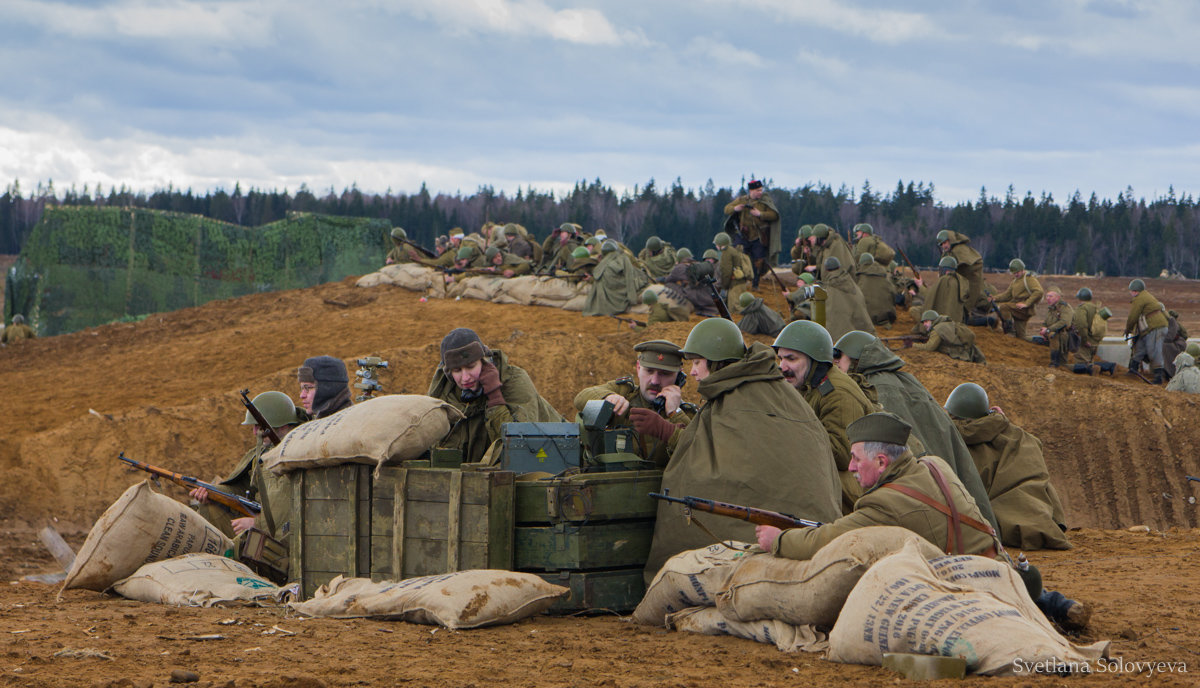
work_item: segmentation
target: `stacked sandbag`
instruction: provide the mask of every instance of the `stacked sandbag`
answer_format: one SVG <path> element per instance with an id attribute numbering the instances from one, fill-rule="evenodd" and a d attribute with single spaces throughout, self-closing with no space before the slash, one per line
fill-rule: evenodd
<path id="1" fill-rule="evenodd" d="M 454 297 L 467 298 L 486 301 L 495 301 L 508 279 L 501 276 L 479 275 L 472 275 L 459 280 L 448 288 L 447 295 Z"/>
<path id="2" fill-rule="evenodd" d="M 564 279 L 545 277 L 540 277 L 531 292 L 531 305 L 548 306 L 568 310 L 581 311 L 591 287 L 590 283 L 583 281 L 574 282 Z"/>
<path id="3" fill-rule="evenodd" d="M 445 283 L 440 270 L 415 263 L 403 263 L 399 264 L 388 265 L 376 272 L 361 277 L 355 284 L 360 287 L 369 287 L 383 285 L 393 285 L 413 291 L 421 292 L 432 298 L 445 298 Z"/>
<path id="4" fill-rule="evenodd" d="M 442 626 L 451 629 L 464 629 L 512 623 L 547 610 L 557 598 L 570 593 L 567 588 L 551 584 L 535 574 L 500 570 L 478 569 L 408 579 L 398 582 L 374 582 L 367 579 L 337 577 L 317 590 L 310 601 L 289 604 L 295 611 L 308 616 L 338 618 L 372 618 Z"/>
<path id="5" fill-rule="evenodd" d="M 211 554 L 193 553 L 144 565 L 132 575 L 113 584 L 111 590 L 126 598 L 146 602 L 177 606 L 209 607 L 214 606 L 255 605 L 266 606 L 278 603 L 283 590 L 259 576 L 243 564 L 225 557 Z"/>
<path id="6" fill-rule="evenodd" d="M 773 644 L 780 650 L 786 652 L 824 652 L 828 647 L 827 634 L 810 625 L 793 625 L 777 620 L 767 619 L 749 622 L 733 621 L 726 618 L 715 607 L 692 607 L 669 615 L 666 620 L 668 627 L 674 630 L 710 635 L 729 635 L 768 644 Z"/>
<path id="7" fill-rule="evenodd" d="M 493 300 L 498 303 L 526 305 L 533 305 L 533 293 L 538 283 L 539 277 L 532 275 L 524 275 L 507 279 L 500 286 L 499 292 Z"/>
<path id="8" fill-rule="evenodd" d="M 304 423 L 284 436 L 280 444 L 263 454 L 264 465 L 273 473 L 279 475 L 295 470 L 352 463 L 361 463 L 379 467 L 417 458 L 444 438 L 454 423 L 462 417 L 460 412 L 441 400 L 421 395 L 384 395 L 361 402 L 330 416 Z"/>
<path id="9" fill-rule="evenodd" d="M 750 551 L 751 545 L 732 542 L 728 545 L 719 543 L 704 548 L 682 552 L 668 559 L 649 585 L 644 596 L 633 613 L 632 618 L 638 624 L 665 627 L 669 615 L 693 607 L 711 607 L 716 605 L 718 594 L 723 591 L 734 569 L 734 564 L 745 557 L 763 556 L 761 551 Z"/>
<path id="10" fill-rule="evenodd" d="M 145 564 L 196 552 L 219 555 L 233 549 L 233 542 L 218 529 L 193 510 L 177 501 L 153 491 L 148 480 L 129 488 L 102 514 L 89 533 L 63 583 L 63 589 L 80 588 L 103 592 L 114 583 L 133 574 Z"/>
<path id="11" fill-rule="evenodd" d="M 999 566 L 972 559 L 969 570 L 962 561 L 941 563 L 939 570 L 957 583 L 940 578 L 915 541 L 907 543 L 902 550 L 875 563 L 850 594 L 829 637 L 829 660 L 846 663 L 881 665 L 883 653 L 909 653 L 964 658 L 969 674 L 1012 675 L 1020 668 L 1038 663 L 1079 665 L 1108 656 L 1108 641 L 1086 646 L 1075 646 L 1057 632 L 1033 604 L 1016 574 L 1005 573 Z"/>

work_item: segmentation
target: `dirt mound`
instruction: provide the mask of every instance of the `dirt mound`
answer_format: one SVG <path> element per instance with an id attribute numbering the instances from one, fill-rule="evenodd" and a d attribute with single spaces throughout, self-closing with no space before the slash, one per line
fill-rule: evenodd
<path id="1" fill-rule="evenodd" d="M 30 524 L 55 515 L 64 530 L 84 529 L 131 483 L 141 478 L 116 462 L 119 453 L 207 478 L 226 472 L 249 443 L 236 390 L 280 389 L 296 397 L 295 368 L 309 355 L 327 354 L 346 359 L 378 354 L 392 363 L 381 379 L 387 392 L 424 393 L 437 362 L 440 338 L 453 327 L 469 326 L 527 370 L 544 396 L 569 418 L 575 416 L 570 402 L 579 389 L 632 372 L 632 344 L 653 337 L 684 343 L 691 323 L 662 324 L 640 334 L 615 320 L 547 308 L 445 300 L 420 301 L 420 295 L 393 287 L 355 288 L 351 279 L 314 288 L 248 296 L 155 316 L 138 323 L 109 325 L 0 350 L 0 417 L 10 419 L 0 443 L 0 464 L 7 478 L 0 487 L 0 512 Z M 1189 423 L 1200 400 L 1150 387 L 1132 378 L 1094 378 L 1049 371 L 1047 349 L 977 329 L 990 365 L 978 366 L 908 349 L 901 354 L 939 401 L 960 381 L 978 381 L 1011 417 L 1043 440 L 1049 464 L 1072 525 L 1110 528 L 1142 523 L 1160 528 L 1196 525 L 1195 507 L 1186 500 L 1193 492 L 1183 475 L 1199 473 L 1200 430 Z M 782 296 L 763 289 L 769 305 L 782 310 Z M 1127 281 L 1111 277 L 1108 291 L 1116 296 Z M 904 317 L 891 333 L 906 332 L 911 323 Z M 689 384 L 684 397 L 698 403 L 694 384 Z M 1195 283 L 1186 282 L 1192 299 L 1200 293 Z"/>

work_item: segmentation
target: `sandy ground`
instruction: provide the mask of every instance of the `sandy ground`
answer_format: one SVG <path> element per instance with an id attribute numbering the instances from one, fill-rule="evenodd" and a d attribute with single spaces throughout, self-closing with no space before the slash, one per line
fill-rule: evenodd
<path id="1" fill-rule="evenodd" d="M 638 334 L 616 321 L 545 308 L 434 300 L 422 303 L 416 294 L 389 287 L 358 289 L 350 280 L 309 289 L 251 296 L 147 318 L 144 322 L 95 328 L 0 351 L 0 417 L 7 419 L 0 437 L 0 582 L 54 568 L 34 533 L 50 519 L 76 548 L 98 514 L 140 476 L 117 465 L 118 452 L 208 478 L 227 470 L 248 444 L 237 389 L 279 389 L 296 396 L 295 368 L 307 355 L 330 354 L 346 359 L 377 354 L 392 362 L 382 381 L 387 392 L 424 392 L 436 362 L 439 338 L 455 326 L 470 326 L 529 372 L 543 394 L 565 414 L 577 389 L 631 372 L 633 343 L 655 337 L 683 343 L 691 324 L 660 325 Z M 173 668 L 194 670 L 211 686 L 432 685 L 613 686 L 800 685 L 838 682 L 856 686 L 892 685 L 896 676 L 877 668 L 843 666 L 738 639 L 693 636 L 634 626 L 616 617 L 536 618 L 510 627 L 458 632 L 395 623 L 299 620 L 277 610 L 192 610 L 146 605 L 76 590 L 57 601 L 51 587 L 16 581 L 0 584 L 0 685 L 165 685 Z M 1200 431 L 1192 422 L 1200 402 L 1124 377 L 1082 377 L 1046 368 L 1047 350 L 978 329 L 989 364 L 981 367 L 910 349 L 901 354 L 939 401 L 960 381 L 979 381 L 1014 420 L 1044 440 L 1048 464 L 1067 509 L 1075 550 L 1034 554 L 1052 586 L 1095 606 L 1094 623 L 1079 640 L 1112 639 L 1114 652 L 1128 660 L 1186 662 L 1200 671 L 1192 583 L 1198 576 L 1195 489 L 1183 476 L 1200 473 Z M 1200 324 L 1200 284 L 1150 279 L 1150 289 L 1180 311 L 1189 328 Z M 1124 277 L 1088 282 L 1117 313 L 1129 300 Z M 1056 685 L 1079 679 L 1037 678 L 991 680 L 1004 685 Z M 1190 674 L 1165 674 L 1154 679 L 1164 685 L 1196 685 Z M 113 659 L 54 656 L 68 650 L 94 650 Z M 1074 294 L 1078 278 L 1041 278 Z M 1087 680 L 1116 684 L 1129 676 L 1095 675 Z M 782 308 L 781 295 L 763 290 L 770 306 Z M 226 639 L 203 642 L 187 638 L 215 633 Z M 277 626 L 298 634 L 263 633 Z M 692 384 L 684 396 L 699 402 Z M 1149 534 L 1125 530 L 1146 524 Z"/>

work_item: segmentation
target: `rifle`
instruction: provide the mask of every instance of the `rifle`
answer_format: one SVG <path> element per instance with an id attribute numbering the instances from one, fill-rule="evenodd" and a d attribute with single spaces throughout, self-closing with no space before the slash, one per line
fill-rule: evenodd
<path id="1" fill-rule="evenodd" d="M 416 250 L 428 258 L 435 259 L 438 257 L 436 253 L 410 240 L 405 239 L 400 241 L 410 247 Z"/>
<path id="2" fill-rule="evenodd" d="M 820 522 L 798 518 L 787 514 L 690 496 L 679 498 L 672 497 L 665 493 L 648 493 L 651 498 L 683 504 L 686 512 L 697 510 L 746 521 L 759 525 L 766 525 L 784 529 L 800 527 L 818 527 L 822 525 Z"/>
<path id="3" fill-rule="evenodd" d="M 768 267 L 767 270 L 771 275 L 777 283 L 781 290 L 785 298 L 789 295 L 789 291 L 775 272 L 773 268 Z"/>
<path id="4" fill-rule="evenodd" d="M 446 267 L 441 269 L 443 273 L 449 275 L 464 274 L 491 275 L 495 276 L 501 274 L 493 267 L 469 267 L 465 268 L 453 267 Z"/>
<path id="5" fill-rule="evenodd" d="M 622 322 L 627 323 L 631 325 L 642 327 L 647 327 L 647 322 L 640 321 L 632 318 L 614 315 L 608 316 Z"/>
<path id="6" fill-rule="evenodd" d="M 239 392 L 242 402 L 250 415 L 255 421 L 264 436 L 270 439 L 273 445 L 277 445 L 281 442 L 280 438 L 271 425 L 254 405 L 248 396 L 248 389 L 243 389 Z"/>
<path id="7" fill-rule="evenodd" d="M 702 275 L 700 278 L 701 282 L 707 285 L 711 293 L 715 305 L 721 317 L 728 320 L 733 321 L 732 315 L 726 303 L 720 294 L 716 286 L 714 278 L 710 275 Z"/>
<path id="8" fill-rule="evenodd" d="M 1188 475 L 1190 476 L 1185 476 L 1187 480 L 1195 482 L 1200 482 L 1200 478 L 1192 476 Z"/>
<path id="9" fill-rule="evenodd" d="M 904 335 L 878 338 L 883 342 L 896 341 L 903 341 L 903 348 L 911 348 L 914 342 L 926 342 L 928 339 L 928 335 L 910 334 L 908 335 Z"/>
<path id="10" fill-rule="evenodd" d="M 921 278 L 920 272 L 913 262 L 908 257 L 902 248 L 897 245 L 895 249 L 913 271 L 915 280 Z"/>
<path id="11" fill-rule="evenodd" d="M 137 469 L 145 471 L 157 477 L 165 478 L 185 488 L 203 488 L 208 491 L 210 499 L 233 513 L 237 513 L 247 517 L 256 517 L 262 510 L 261 503 L 224 491 L 215 485 L 178 473 L 126 457 L 122 451 L 118 458 Z"/>

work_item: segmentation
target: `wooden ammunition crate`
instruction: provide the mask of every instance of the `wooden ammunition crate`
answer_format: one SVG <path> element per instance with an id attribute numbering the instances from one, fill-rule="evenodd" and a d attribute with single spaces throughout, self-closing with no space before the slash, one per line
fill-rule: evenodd
<path id="1" fill-rule="evenodd" d="M 291 579 L 300 581 L 305 598 L 338 575 L 388 580 L 480 568 L 512 569 L 513 554 L 513 473 L 505 471 L 477 471 L 407 467 L 384 467 L 378 479 L 372 479 L 373 466 L 350 464 L 298 471 L 293 474 L 293 511 L 289 541 Z"/>
<path id="2" fill-rule="evenodd" d="M 630 568 L 599 571 L 563 571 L 539 574 L 544 580 L 568 588 L 570 592 L 567 596 L 558 599 L 548 611 L 553 614 L 569 614 L 591 610 L 602 610 L 623 613 L 632 611 L 645 594 L 645 586 L 642 566 Z"/>

